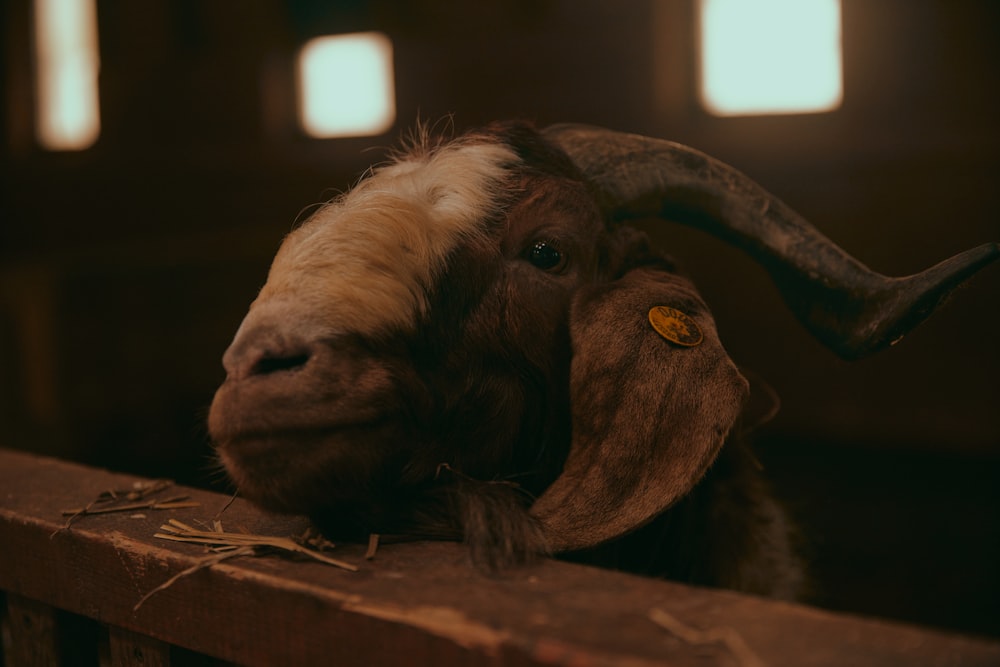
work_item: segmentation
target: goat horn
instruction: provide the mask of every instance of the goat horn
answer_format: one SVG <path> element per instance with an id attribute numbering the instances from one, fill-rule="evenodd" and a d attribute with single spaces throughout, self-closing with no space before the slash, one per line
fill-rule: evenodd
<path id="1" fill-rule="evenodd" d="M 854 259 L 812 225 L 741 172 L 694 149 L 668 141 L 578 124 L 560 124 L 544 129 L 544 135 L 562 149 L 595 187 L 601 206 L 617 220 L 658 216 L 702 229 L 746 251 L 767 269 L 794 314 L 814 336 L 845 359 L 858 359 L 895 342 L 929 316 L 955 288 L 1000 256 L 1000 244 L 989 243 L 962 253 L 920 273 L 899 279 L 878 274 Z"/>

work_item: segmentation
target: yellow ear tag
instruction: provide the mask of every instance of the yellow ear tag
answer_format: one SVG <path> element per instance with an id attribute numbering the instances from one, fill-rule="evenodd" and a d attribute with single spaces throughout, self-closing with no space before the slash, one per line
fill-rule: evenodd
<path id="1" fill-rule="evenodd" d="M 655 306 L 649 311 L 648 318 L 650 323 L 656 332 L 667 340 L 682 346 L 692 347 L 700 344 L 703 339 L 703 334 L 695 321 L 683 312 L 667 306 Z"/>

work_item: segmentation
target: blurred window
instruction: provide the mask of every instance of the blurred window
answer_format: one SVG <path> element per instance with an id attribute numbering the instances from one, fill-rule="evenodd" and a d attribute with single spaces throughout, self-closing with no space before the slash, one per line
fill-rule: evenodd
<path id="1" fill-rule="evenodd" d="M 100 132 L 98 81 L 99 59 L 95 0 L 34 0 L 34 11 L 36 82 L 36 134 L 39 144 L 46 149 L 57 151 L 85 149 L 95 143 Z"/>
<path id="2" fill-rule="evenodd" d="M 701 97 L 703 105 L 710 113 L 722 116 L 768 114 L 809 113 L 829 111 L 839 108 L 843 95 L 841 43 L 840 0 L 700 0 L 699 7 L 701 50 Z"/>
<path id="3" fill-rule="evenodd" d="M 375 135 L 383 133 L 391 128 L 395 120 L 395 101 L 391 41 L 383 34 L 374 32 L 319 37 L 309 41 L 300 52 L 298 63 L 299 101 L 299 117 L 304 131 L 312 137 L 323 138 Z"/>

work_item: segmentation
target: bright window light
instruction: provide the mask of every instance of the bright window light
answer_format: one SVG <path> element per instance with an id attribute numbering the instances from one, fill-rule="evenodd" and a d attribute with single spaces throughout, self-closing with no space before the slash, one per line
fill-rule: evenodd
<path id="1" fill-rule="evenodd" d="M 840 106 L 843 95 L 841 45 L 840 0 L 700 0 L 701 52 L 701 98 L 708 111 L 720 116 L 792 113 L 813 113 L 833 110 Z"/>
<path id="2" fill-rule="evenodd" d="M 98 83 L 99 60 L 95 0 L 34 0 L 36 55 L 36 82 L 37 90 L 36 129 L 37 139 L 44 148 L 51 150 L 81 150 L 90 146 L 97 140 L 100 130 Z"/>
<path id="3" fill-rule="evenodd" d="M 381 33 L 372 32 L 320 37 L 309 41 L 303 48 L 299 57 L 299 103 L 301 124 L 306 133 L 317 138 L 376 135 L 389 130 L 395 121 L 395 104 L 391 41 Z"/>

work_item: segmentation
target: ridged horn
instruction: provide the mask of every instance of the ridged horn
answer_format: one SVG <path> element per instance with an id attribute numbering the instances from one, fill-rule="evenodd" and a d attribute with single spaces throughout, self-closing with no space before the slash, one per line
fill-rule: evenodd
<path id="1" fill-rule="evenodd" d="M 617 219 L 659 217 L 700 228 L 746 251 L 768 271 L 793 313 L 815 337 L 845 359 L 859 359 L 897 341 L 931 314 L 957 286 L 1000 257 L 1000 243 L 988 243 L 955 256 L 917 274 L 898 278 L 881 275 L 857 261 L 794 211 L 738 170 L 698 151 L 673 142 L 578 124 L 559 124 L 545 129 L 543 134 L 561 148 L 596 187 L 604 210 Z"/>

